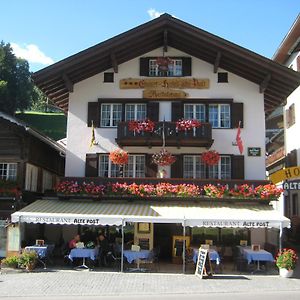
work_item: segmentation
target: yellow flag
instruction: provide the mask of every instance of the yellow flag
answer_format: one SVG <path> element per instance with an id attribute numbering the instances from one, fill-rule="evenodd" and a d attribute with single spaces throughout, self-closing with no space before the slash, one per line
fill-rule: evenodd
<path id="1" fill-rule="evenodd" d="M 92 122 L 92 135 L 90 143 L 90 147 L 89 145 L 90 149 L 94 144 L 95 146 L 95 133 L 93 121 Z"/>

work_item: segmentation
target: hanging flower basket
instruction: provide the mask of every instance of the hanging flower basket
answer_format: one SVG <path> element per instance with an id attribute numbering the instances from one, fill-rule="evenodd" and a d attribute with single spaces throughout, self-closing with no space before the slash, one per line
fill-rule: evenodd
<path id="1" fill-rule="evenodd" d="M 124 165 L 128 163 L 128 154 L 127 152 L 120 149 L 119 149 L 112 151 L 109 155 L 109 159 L 111 160 L 113 164 L 120 165 Z"/>
<path id="2" fill-rule="evenodd" d="M 129 121 L 128 126 L 129 131 L 132 131 L 140 133 L 141 132 L 152 132 L 154 131 L 155 123 L 152 121 L 148 119 L 141 121 Z"/>
<path id="3" fill-rule="evenodd" d="M 156 63 L 158 67 L 159 72 L 160 71 L 168 71 L 169 69 L 169 64 L 170 64 L 174 61 L 168 57 L 159 57 L 156 59 Z"/>
<path id="4" fill-rule="evenodd" d="M 167 166 L 172 164 L 176 161 L 176 157 L 174 156 L 169 152 L 165 149 L 161 149 L 160 152 L 156 153 L 152 155 L 152 162 L 160 166 Z"/>
<path id="5" fill-rule="evenodd" d="M 211 151 L 204 152 L 201 154 L 201 158 L 204 163 L 210 166 L 212 166 L 218 164 L 220 157 L 219 153 L 214 150 L 209 150 Z"/>
<path id="6" fill-rule="evenodd" d="M 201 126 L 201 122 L 197 120 L 191 120 L 179 119 L 176 123 L 176 130 L 179 131 L 191 130 L 191 129 L 200 127 Z"/>

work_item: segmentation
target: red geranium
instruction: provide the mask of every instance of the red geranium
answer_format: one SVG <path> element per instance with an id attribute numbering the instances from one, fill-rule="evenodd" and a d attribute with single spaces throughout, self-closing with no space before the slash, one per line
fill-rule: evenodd
<path id="1" fill-rule="evenodd" d="M 155 123 L 152 121 L 148 119 L 141 121 L 129 121 L 128 126 L 129 131 L 135 131 L 139 133 L 144 131 L 147 132 L 152 132 L 154 131 Z"/>
<path id="2" fill-rule="evenodd" d="M 126 151 L 119 149 L 117 149 L 109 153 L 109 158 L 112 162 L 113 163 L 117 165 L 123 165 L 128 163 L 128 153 Z"/>
<path id="3" fill-rule="evenodd" d="M 201 122 L 197 120 L 189 120 L 181 119 L 176 122 L 176 130 L 178 131 L 191 130 L 193 128 L 197 128 L 201 126 Z"/>
<path id="4" fill-rule="evenodd" d="M 201 154 L 201 158 L 204 163 L 211 166 L 218 164 L 220 157 L 219 153 L 214 150 L 209 150 L 211 151 L 204 152 Z"/>

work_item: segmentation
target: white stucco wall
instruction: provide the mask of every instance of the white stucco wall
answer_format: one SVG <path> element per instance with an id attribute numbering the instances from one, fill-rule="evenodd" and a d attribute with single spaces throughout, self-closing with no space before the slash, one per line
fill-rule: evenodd
<path id="1" fill-rule="evenodd" d="M 139 57 L 119 65 L 119 72 L 115 74 L 114 83 L 103 83 L 103 73 L 98 74 L 74 85 L 74 92 L 70 94 L 67 131 L 68 142 L 67 147 L 65 176 L 85 176 L 85 159 L 86 153 L 106 153 L 118 147 L 115 142 L 116 128 L 96 128 L 95 133 L 98 146 L 89 147 L 91 136 L 91 128 L 87 127 L 87 114 L 88 102 L 95 102 L 99 98 L 130 98 L 142 98 L 142 89 L 119 90 L 119 80 L 130 77 L 139 78 Z M 230 73 L 228 75 L 229 83 L 217 83 L 217 74 L 213 73 L 213 66 L 192 56 L 192 77 L 199 78 L 208 78 L 210 82 L 210 88 L 201 90 L 195 89 L 185 89 L 190 98 L 210 98 L 217 99 L 232 98 L 234 102 L 244 102 L 244 127 L 241 134 L 244 145 L 245 165 L 245 179 L 265 179 L 265 126 L 263 94 L 260 94 L 258 85 Z M 223 154 L 239 154 L 237 146 L 231 146 L 235 140 L 237 129 L 213 129 L 212 133 L 214 141 L 212 148 Z M 159 119 L 171 120 L 171 101 L 162 101 L 160 105 Z M 167 149 L 174 153 L 202 153 L 205 148 L 180 148 L 173 147 Z M 127 147 L 128 152 L 155 153 L 159 148 L 141 147 L 137 148 Z M 249 147 L 260 147 L 262 151 L 261 157 L 247 157 L 247 149 Z M 190 56 L 182 52 L 169 47 L 168 56 Z M 142 56 L 162 56 L 162 50 L 158 49 Z"/>

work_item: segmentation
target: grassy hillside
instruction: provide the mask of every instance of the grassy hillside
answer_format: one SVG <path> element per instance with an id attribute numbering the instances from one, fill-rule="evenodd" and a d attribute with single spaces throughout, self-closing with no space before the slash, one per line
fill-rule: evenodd
<path id="1" fill-rule="evenodd" d="M 55 140 L 58 140 L 66 137 L 66 128 L 67 120 L 66 116 L 62 113 L 51 113 L 35 112 L 16 113 L 16 117 L 21 120 L 25 121 L 29 125 Z"/>

